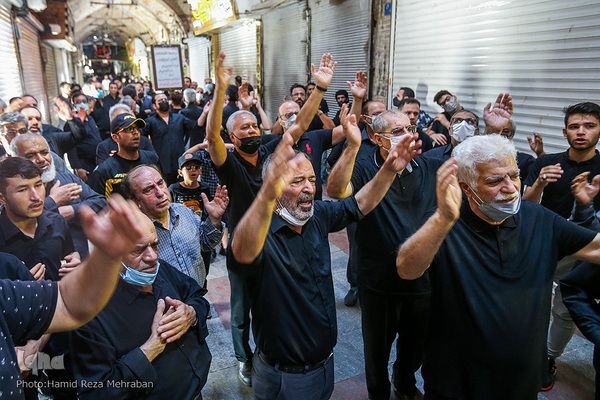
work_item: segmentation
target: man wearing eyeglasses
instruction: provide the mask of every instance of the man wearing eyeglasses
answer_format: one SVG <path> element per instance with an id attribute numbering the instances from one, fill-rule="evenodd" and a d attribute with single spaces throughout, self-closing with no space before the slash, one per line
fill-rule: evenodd
<path id="1" fill-rule="evenodd" d="M 28 130 L 28 125 L 27 118 L 18 112 L 11 112 L 0 115 L 0 124 L 2 128 L 0 132 L 0 141 L 2 145 L 2 149 L 0 149 L 0 157 L 4 157 L 10 150 L 9 149 L 10 142 L 19 134 L 25 134 Z"/>
<path id="2" fill-rule="evenodd" d="M 143 164 L 159 165 L 159 159 L 156 153 L 139 149 L 141 138 L 140 128 L 145 127 L 145 122 L 130 114 L 119 114 L 112 120 L 111 125 L 112 138 L 118 145 L 118 151 L 98 165 L 90 175 L 88 184 L 97 192 L 103 195 L 108 199 L 112 193 L 117 193 L 122 194 L 121 183 L 129 171 L 136 166 Z"/>
<path id="3" fill-rule="evenodd" d="M 435 197 L 430 194 L 435 192 L 435 172 L 442 163 L 440 159 L 416 157 L 397 176 L 383 199 L 373 211 L 357 223 L 356 234 L 358 277 L 358 290 L 362 311 L 362 329 L 367 387 L 370 399 L 390 399 L 390 382 L 388 371 L 391 346 L 398 335 L 392 378 L 393 390 L 398 398 L 412 398 L 419 395 L 416 385 L 415 373 L 420 367 L 423 340 L 426 330 L 429 307 L 429 279 L 427 275 L 413 281 L 402 280 L 397 274 L 395 260 L 397 246 L 419 228 L 436 207 Z M 406 115 L 396 110 L 387 110 L 371 118 L 370 126 L 374 133 L 373 138 L 377 146 L 357 156 L 360 144 L 349 143 L 331 173 L 328 183 L 328 194 L 335 198 L 344 198 L 354 195 L 378 173 L 394 147 L 405 135 L 415 133 L 416 128 Z"/>
<path id="4" fill-rule="evenodd" d="M 450 124 L 449 133 L 451 142 L 445 145 L 436 147 L 426 152 L 424 157 L 431 157 L 445 160 L 450 159 L 453 149 L 466 139 L 479 134 L 479 129 L 478 127 L 479 119 L 475 113 L 467 110 L 462 110 L 455 114 L 450 119 Z"/>

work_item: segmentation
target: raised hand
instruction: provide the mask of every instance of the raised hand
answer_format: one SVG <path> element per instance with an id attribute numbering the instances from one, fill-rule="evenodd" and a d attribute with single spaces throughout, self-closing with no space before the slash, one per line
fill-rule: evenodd
<path id="1" fill-rule="evenodd" d="M 244 110 L 248 110 L 252 107 L 254 100 L 254 98 L 251 92 L 249 92 L 249 84 L 248 82 L 244 82 L 238 89 L 238 99 L 242 106 L 241 108 Z"/>
<path id="2" fill-rule="evenodd" d="M 556 163 L 558 164 L 544 166 L 540 171 L 536 180 L 537 185 L 542 185 L 542 187 L 546 187 L 548 184 L 553 183 L 558 181 L 562 175 L 563 171 L 560 163 Z"/>
<path id="3" fill-rule="evenodd" d="M 357 71 L 356 74 L 355 81 L 353 82 L 347 81 L 350 91 L 354 99 L 364 99 L 367 94 L 367 85 L 368 79 L 366 74 L 362 71 Z"/>
<path id="4" fill-rule="evenodd" d="M 462 199 L 462 191 L 459 185 L 457 177 L 457 160 L 454 158 L 450 158 L 437 170 L 437 180 L 436 193 L 438 205 L 438 211 L 443 218 L 450 222 L 454 222 L 459 218 Z"/>
<path id="5" fill-rule="evenodd" d="M 205 209 L 211 219 L 211 224 L 220 226 L 221 218 L 228 206 L 229 200 L 227 189 L 226 185 L 218 185 L 213 200 L 209 202 L 208 198 L 203 192 L 201 195 Z"/>
<path id="6" fill-rule="evenodd" d="M 384 164 L 384 166 L 388 166 L 394 169 L 394 171 L 399 172 L 403 171 L 413 158 L 421 153 L 421 141 L 418 140 L 418 134 L 409 134 L 411 133 L 402 135 L 399 142 L 395 146 L 391 148 Z"/>
<path id="7" fill-rule="evenodd" d="M 541 134 L 536 132 L 533 132 L 533 137 L 529 136 L 527 138 L 530 148 L 537 156 L 538 157 L 544 154 L 543 144 L 543 140 Z"/>
<path id="8" fill-rule="evenodd" d="M 318 87 L 328 88 L 333 76 L 335 70 L 337 65 L 334 61 L 333 57 L 330 53 L 326 53 L 322 55 L 318 70 L 315 68 L 314 64 L 311 64 L 311 73 L 315 82 Z"/>
<path id="9" fill-rule="evenodd" d="M 293 147 L 294 141 L 292 136 L 286 132 L 283 136 L 273 155 L 268 168 L 268 172 L 263 183 L 263 187 L 268 190 L 266 193 L 268 199 L 275 199 L 279 198 L 292 181 L 298 163 L 295 160 L 295 153 Z"/>
<path id="10" fill-rule="evenodd" d="M 502 131 L 504 127 L 509 121 L 513 113 L 513 101 L 512 96 L 508 93 L 499 93 L 494 104 L 488 103 L 483 110 L 484 120 L 487 127 L 491 128 L 492 131 L 497 133 Z"/>
<path id="11" fill-rule="evenodd" d="M 60 119 L 67 121 L 73 119 L 73 112 L 71 108 L 67 102 L 62 99 L 58 97 L 53 97 L 52 100 L 54 104 L 54 108 L 56 113 L 59 115 Z"/>
<path id="12" fill-rule="evenodd" d="M 573 180 L 571 186 L 571 191 L 574 197 L 577 204 L 583 205 L 591 203 L 594 199 L 598 193 L 600 189 L 600 174 L 595 176 L 590 183 L 588 180 L 590 174 L 589 170 L 576 176 Z"/>
<path id="13" fill-rule="evenodd" d="M 349 111 L 348 104 L 343 104 L 341 108 L 340 115 L 340 121 L 343 128 L 344 134 L 348 142 L 348 145 L 360 146 L 361 142 L 361 133 L 359 129 L 357 123 L 355 114 L 348 115 Z"/>
<path id="14" fill-rule="evenodd" d="M 225 90 L 231 81 L 232 71 L 233 70 L 231 66 L 225 67 L 223 63 L 226 57 L 225 53 L 219 51 L 216 61 L 216 68 L 215 66 L 216 74 L 216 84 L 222 89 L 220 90 Z"/>

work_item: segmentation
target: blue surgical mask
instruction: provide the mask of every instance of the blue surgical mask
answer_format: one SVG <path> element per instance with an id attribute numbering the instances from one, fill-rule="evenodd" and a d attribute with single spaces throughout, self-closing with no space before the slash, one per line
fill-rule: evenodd
<path id="1" fill-rule="evenodd" d="M 213 89 L 213 85 L 211 84 L 206 84 L 204 88 L 205 90 L 206 91 L 211 92 Z"/>
<path id="2" fill-rule="evenodd" d="M 120 273 L 122 279 L 126 282 L 133 285 L 145 287 L 146 286 L 151 286 L 154 282 L 159 270 L 160 265 L 158 261 L 154 273 L 146 273 L 138 271 L 127 266 L 123 262 L 122 264 L 126 271 Z"/>
<path id="3" fill-rule="evenodd" d="M 104 91 L 102 90 L 97 90 L 97 98 L 101 99 L 102 98 L 104 97 Z"/>
<path id="4" fill-rule="evenodd" d="M 84 111 L 88 112 L 89 107 L 88 103 L 76 103 L 74 107 L 77 112 L 81 109 L 84 109 Z"/>

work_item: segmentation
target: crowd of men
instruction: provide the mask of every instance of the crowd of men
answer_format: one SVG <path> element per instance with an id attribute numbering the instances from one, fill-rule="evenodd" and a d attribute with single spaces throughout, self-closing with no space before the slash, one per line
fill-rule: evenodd
<path id="1" fill-rule="evenodd" d="M 294 84 L 271 123 L 253 86 L 236 76 L 221 52 L 216 59 L 215 82 L 208 78 L 203 89 L 186 77 L 182 91 L 153 91 L 152 83 L 90 78 L 79 91 L 65 82 L 53 103 L 61 123 L 56 127 L 44 123 L 35 98 L 25 95 L 0 105 L 2 157 L 0 164 L 0 288 L 2 292 L 0 393 L 11 398 L 36 398 L 39 379 L 65 383 L 51 386 L 54 398 L 200 398 L 209 375 L 207 277 L 218 244 L 226 262 L 231 289 L 231 330 L 238 377 L 257 399 L 328 399 L 334 388 L 334 353 L 338 332 L 328 233 L 347 228 L 349 242 L 347 307 L 360 303 L 366 386 L 370 399 L 423 399 L 415 375 L 421 366 L 426 399 L 532 399 L 555 384 L 556 364 L 578 323 L 583 334 L 599 345 L 600 315 L 596 282 L 600 282 L 600 221 L 600 155 L 596 149 L 600 134 L 600 105 L 588 102 L 565 106 L 564 132 L 569 148 L 561 154 L 545 154 L 539 133 L 527 138 L 535 157 L 514 149 L 513 96 L 502 92 L 479 113 L 464 108 L 453 93 L 441 89 L 433 99 L 444 110 L 433 118 L 423 111 L 411 88 L 400 87 L 391 108 L 367 98 L 368 78 L 362 71 L 334 94 L 340 110 L 331 118 L 325 99 L 337 66 L 332 54 L 323 54 L 308 85 Z M 64 359 L 64 368 L 49 368 L 41 375 L 31 366 L 36 353 Z M 388 367 L 394 340 L 397 350 L 390 377 Z M 594 365 L 600 367 L 600 350 L 595 352 Z"/>

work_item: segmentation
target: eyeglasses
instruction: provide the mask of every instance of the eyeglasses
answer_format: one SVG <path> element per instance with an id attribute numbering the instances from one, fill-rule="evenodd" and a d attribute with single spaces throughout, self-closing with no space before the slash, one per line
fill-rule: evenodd
<path id="1" fill-rule="evenodd" d="M 393 129 L 389 132 L 376 132 L 381 135 L 385 134 L 390 136 L 393 137 L 402 135 L 406 133 L 410 133 L 412 134 L 416 132 L 417 130 L 417 126 L 415 125 L 409 125 L 405 127 L 397 127 Z"/>
<path id="2" fill-rule="evenodd" d="M 12 129 L 6 131 L 6 136 L 13 138 L 17 136 L 17 134 L 24 134 L 28 132 L 28 129 L 26 128 L 21 128 L 17 130 Z"/>
<path id="3" fill-rule="evenodd" d="M 186 170 L 190 171 L 191 170 L 199 170 L 203 167 L 201 165 L 197 164 L 189 164 L 184 166 Z"/>
<path id="4" fill-rule="evenodd" d="M 459 118 L 455 118 L 452 122 L 453 126 L 455 124 L 459 124 L 465 121 L 470 125 L 475 126 L 477 126 L 477 119 L 473 118 L 465 118 L 467 119 Z"/>
<path id="5" fill-rule="evenodd" d="M 139 133 L 139 130 L 137 126 L 129 126 L 131 127 L 124 128 L 119 131 L 126 133 L 131 134 Z"/>
<path id="6" fill-rule="evenodd" d="M 281 118 L 286 120 L 290 118 L 294 115 L 298 116 L 299 111 L 294 111 L 296 112 L 291 112 L 280 115 Z"/>

